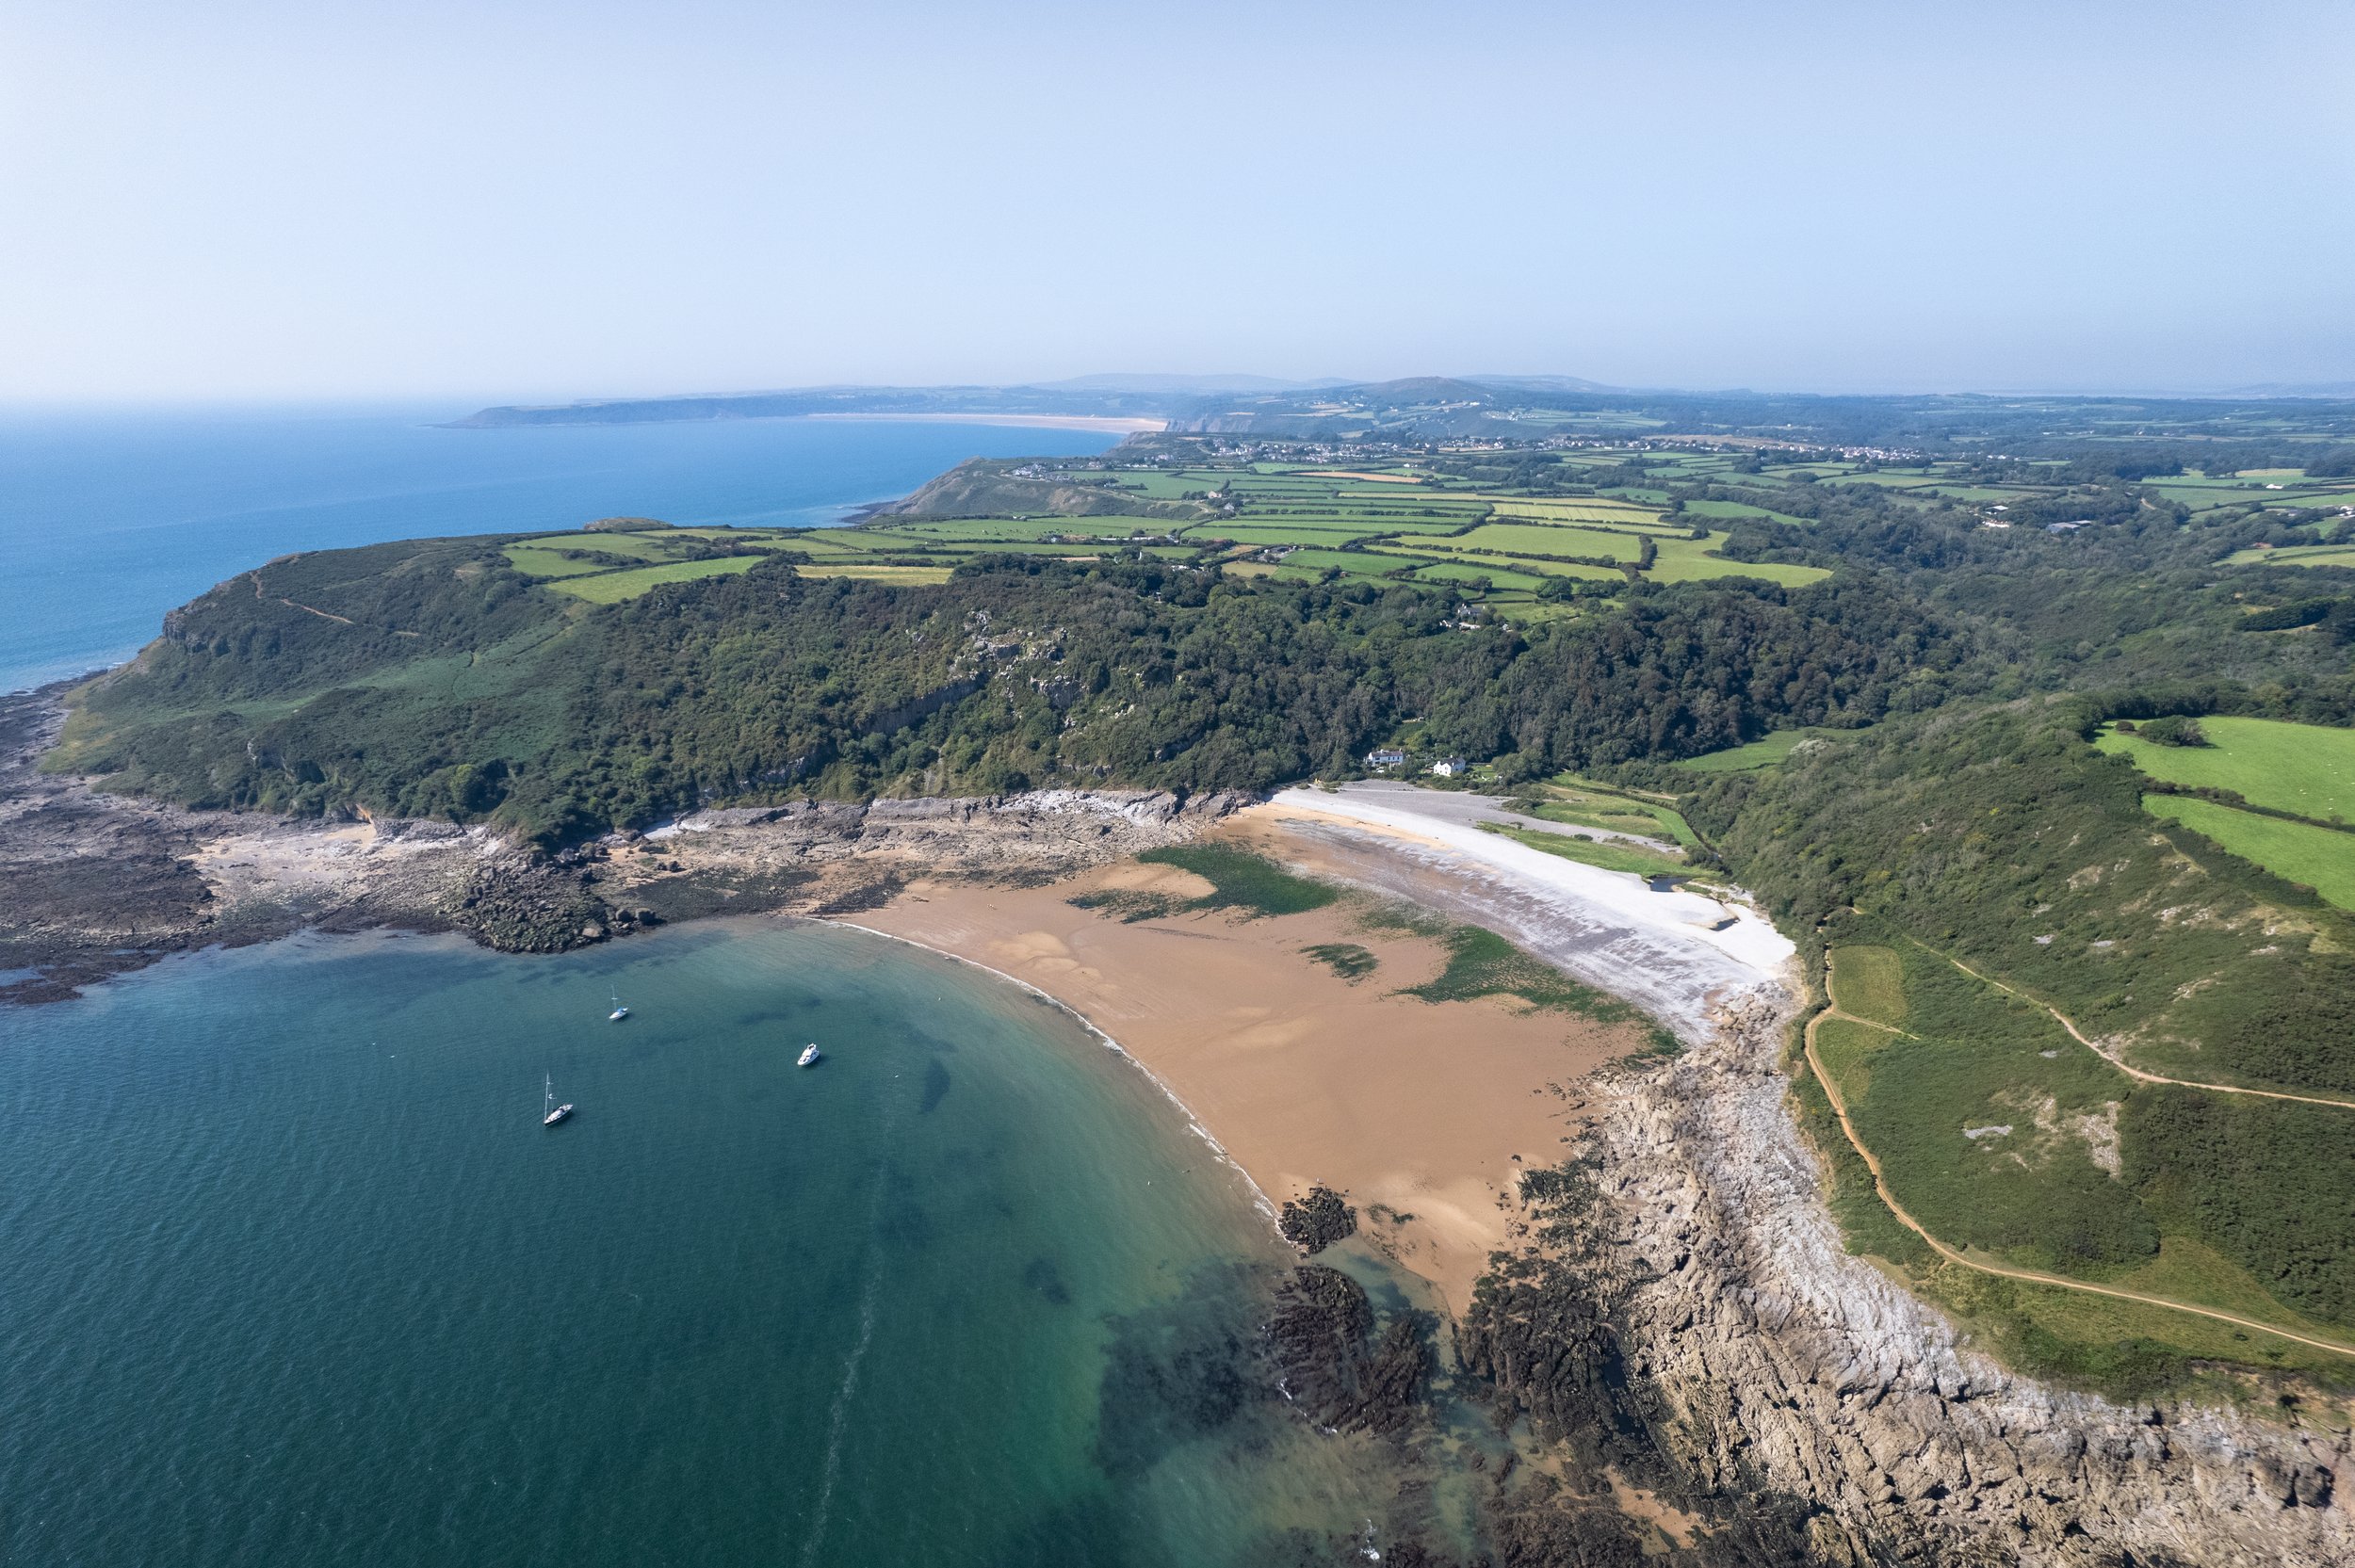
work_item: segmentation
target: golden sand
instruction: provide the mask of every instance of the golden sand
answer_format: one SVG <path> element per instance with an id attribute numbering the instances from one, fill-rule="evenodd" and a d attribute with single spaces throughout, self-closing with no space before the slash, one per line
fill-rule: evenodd
<path id="1" fill-rule="evenodd" d="M 1346 904 L 1296 915 L 1253 918 L 1214 912 L 1137 921 L 1073 907 L 1072 897 L 1104 888 L 1199 897 L 1210 884 L 1178 868 L 1127 862 L 1034 889 L 918 882 L 886 907 L 844 917 L 851 923 L 944 950 L 1021 979 L 1078 1010 L 1154 1074 L 1276 1204 L 1323 1183 L 1347 1193 L 1368 1238 L 1437 1286 L 1460 1317 L 1491 1251 L 1505 1245 L 1517 1208 L 1508 1196 L 1521 1169 L 1556 1162 L 1588 1092 L 1579 1081 L 1601 1062 L 1641 1045 L 1637 1030 L 1558 1013 L 1531 1013 L 1508 998 L 1433 1004 L 1393 994 L 1436 976 L 1444 957 L 1434 940 L 1361 930 Z M 1352 982 L 1302 951 L 1327 943 L 1355 943 L 1377 956 L 1377 969 Z"/>

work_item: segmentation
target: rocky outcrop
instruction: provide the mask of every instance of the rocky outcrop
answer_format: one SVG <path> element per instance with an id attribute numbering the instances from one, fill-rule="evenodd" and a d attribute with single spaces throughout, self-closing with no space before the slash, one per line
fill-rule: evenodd
<path id="1" fill-rule="evenodd" d="M 2355 1514 L 2345 1496 L 2351 1446 L 2343 1426 L 2294 1427 L 2173 1404 L 2129 1406 L 2042 1386 L 1970 1350 L 1942 1317 L 1844 1248 L 1821 1198 L 1821 1171 L 1794 1121 L 1778 1059 L 1788 998 L 1759 993 L 1729 1010 L 1713 1042 L 1630 1084 L 1597 1128 L 1583 1193 L 1555 1194 L 1581 1255 L 1559 1323 L 1537 1324 L 1530 1309 L 1556 1301 L 1531 1274 L 1560 1266 L 1534 1253 L 1521 1260 L 1523 1294 L 1506 1270 L 1466 1329 L 1468 1356 L 1510 1402 L 1556 1429 L 1596 1420 L 1637 1426 L 1656 1437 L 1662 1463 L 1701 1492 L 1777 1494 L 1822 1512 L 1810 1528 L 1819 1552 L 1866 1560 L 2081 1565 L 2173 1562 L 2213 1568 L 2320 1568 L 2355 1563 Z"/>
<path id="2" fill-rule="evenodd" d="M 498 951 L 520 953 L 563 952 L 605 938 L 610 931 L 635 922 L 630 911 L 611 909 L 589 891 L 580 874 L 536 859 L 501 857 L 479 862 L 444 899 L 438 912 L 453 926 Z"/>
<path id="3" fill-rule="evenodd" d="M 1309 1256 L 1356 1233 L 1357 1214 L 1334 1189 L 1317 1184 L 1301 1199 L 1289 1200 L 1282 1205 L 1277 1227 L 1286 1239 Z"/>
<path id="4" fill-rule="evenodd" d="M 39 769 L 63 721 L 57 688 L 0 700 L 0 1005 L 61 1000 L 102 979 L 193 947 L 268 940 L 301 929 L 460 930 L 500 951 L 561 952 L 673 920 L 772 910 L 823 915 L 870 907 L 918 877 L 1043 881 L 1187 838 L 1251 800 L 1235 794 L 1185 797 L 1166 792 L 1049 790 L 996 798 L 818 802 L 703 811 L 651 835 L 621 834 L 551 854 L 511 843 L 490 828 L 389 819 L 329 820 L 189 810 L 102 790 L 89 779 Z"/>
<path id="5" fill-rule="evenodd" d="M 1377 1327 L 1377 1317 L 1364 1288 L 1343 1272 L 1318 1265 L 1305 1265 L 1279 1289 L 1264 1334 L 1279 1393 L 1325 1431 L 1367 1431 L 1390 1436 L 1405 1431 L 1420 1414 L 1431 1365 L 1428 1317 L 1413 1310 L 1397 1312 Z"/>

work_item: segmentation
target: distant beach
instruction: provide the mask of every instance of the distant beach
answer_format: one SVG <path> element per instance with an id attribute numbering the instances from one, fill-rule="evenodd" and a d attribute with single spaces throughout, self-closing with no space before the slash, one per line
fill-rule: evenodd
<path id="1" fill-rule="evenodd" d="M 800 416 L 807 419 L 839 422 L 883 422 L 934 424 L 967 424 L 990 426 L 1047 428 L 1129 434 L 1162 431 L 1168 426 L 1164 419 L 1137 417 L 1008 413 L 863 412 L 821 412 Z"/>

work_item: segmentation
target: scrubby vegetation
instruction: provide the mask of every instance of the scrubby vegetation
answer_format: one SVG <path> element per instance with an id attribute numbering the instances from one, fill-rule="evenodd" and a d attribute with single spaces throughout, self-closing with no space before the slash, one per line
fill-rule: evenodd
<path id="1" fill-rule="evenodd" d="M 1899 601 L 1865 587 L 1688 589 L 1532 634 L 1451 629 L 1449 601 L 1413 586 L 1228 582 L 1212 573 L 1148 563 L 1089 566 L 1009 557 L 975 564 L 934 590 L 806 575 L 779 560 L 592 609 L 523 581 L 490 544 L 449 542 L 278 562 L 191 604 L 136 666 L 89 689 L 58 761 L 189 803 L 306 813 L 342 809 L 503 821 L 551 840 L 644 823 L 711 801 L 1005 791 L 1057 784 L 1254 788 L 1342 769 L 1412 711 L 1461 752 L 1510 755 L 1520 774 L 1706 750 L 1774 721 L 1880 713 L 1937 633 L 1908 625 Z"/>
<path id="2" fill-rule="evenodd" d="M 2015 1263 L 2290 1322 L 2355 1326 L 2348 1291 L 2355 1286 L 2355 1164 L 2331 1153 L 2355 1134 L 2355 1112 L 2139 1084 L 2060 1027 L 2046 1003 L 2135 1065 L 2171 1075 L 2323 1094 L 2355 1088 L 2355 1060 L 2344 1047 L 2355 989 L 2355 928 L 2331 907 L 2188 835 L 2155 831 L 2131 767 L 2086 743 L 2092 727 L 2082 704 L 2054 700 L 1899 722 L 1829 751 L 1805 768 L 1726 777 L 1695 808 L 1785 923 L 1830 946 L 1835 1002 L 1885 1026 L 1821 1025 L 1819 1049 L 1899 1200 L 1939 1237 Z M 1915 1245 L 1894 1240 L 1867 1184 L 1843 1178 L 1837 1200 L 1858 1243 L 1926 1268 Z M 2103 1354 L 2072 1363 L 2060 1312 L 2006 1329 L 2038 1365 L 2103 1382 Z M 2213 1350 L 2214 1333 L 2188 1319 L 2171 1330 L 2164 1318 L 2136 1320 L 2154 1344 Z M 2111 1369 L 2130 1382 L 2159 1365 L 2146 1357 Z M 1972 1310 L 2001 1313 L 1983 1286 L 1969 1286 Z M 2186 1269 L 2186 1245 L 2210 1261 Z"/>
<path id="3" fill-rule="evenodd" d="M 2052 1021 L 2047 1003 L 2123 1062 L 2193 1081 L 2355 1096 L 2355 835 L 2342 829 L 2355 752 L 2355 492 L 2346 481 L 2355 423 L 2325 407 L 2279 410 L 2260 430 L 2236 408 L 2136 409 L 2132 435 L 2056 406 L 1831 400 L 1783 411 L 1817 432 L 1873 428 L 1919 451 L 1665 446 L 1577 399 L 1535 400 L 1514 445 L 1275 446 L 1332 415 L 1274 410 L 1258 434 L 1143 439 L 1099 461 L 969 465 L 869 525 L 839 530 L 660 529 L 625 519 L 593 532 L 390 545 L 272 561 L 178 611 L 136 665 L 86 687 L 54 765 L 111 773 L 115 786 L 209 806 L 488 820 L 552 845 L 711 804 L 1109 785 L 1206 791 L 1357 775 L 1372 746 L 1473 759 L 1530 815 L 1678 842 L 1687 860 L 1513 830 L 1527 844 L 1642 870 L 1675 864 L 1742 881 L 1815 949 L 1835 944 L 1842 1002 L 1866 1025 L 1826 1026 L 1825 1052 L 1901 1194 L 1943 1237 L 2082 1277 L 2152 1280 L 2355 1327 L 2355 1167 L 2336 1151 L 2355 1114 L 2138 1085 Z M 2172 1357 L 2217 1354 L 2212 1330 L 2100 1317 L 2036 1291 L 1947 1286 L 1827 1140 L 1836 1205 L 1857 1244 L 1908 1266 L 2026 1361 L 2134 1381 Z M 1450 957 L 1420 996 L 1488 995 L 1626 1020 L 1632 1014 L 1484 933 L 1435 928 Z M 1331 893 L 1252 857 L 1191 848 L 1161 858 L 1211 882 L 1210 897 L 1103 893 L 1107 913 L 1292 913 Z M 1497 423 L 1477 387 L 1451 411 L 1368 409 L 1364 430 L 1466 434 Z M 1308 954 L 1352 978 L 1360 947 Z"/>

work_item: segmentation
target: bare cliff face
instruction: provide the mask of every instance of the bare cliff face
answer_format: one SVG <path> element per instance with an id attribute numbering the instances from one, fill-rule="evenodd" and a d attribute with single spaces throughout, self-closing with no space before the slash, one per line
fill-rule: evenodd
<path id="1" fill-rule="evenodd" d="M 2130 1407 L 2042 1386 L 1962 1346 L 1949 1322 L 1844 1248 L 1822 1200 L 1821 1170 L 1795 1123 L 1777 1058 L 1790 1000 L 1763 992 L 1741 999 L 1712 1043 L 1630 1083 L 1596 1129 L 1595 1163 L 1570 1206 L 1584 1209 L 1572 1250 L 1629 1392 L 1611 1398 L 1651 1434 L 1666 1465 L 1700 1494 L 1775 1495 L 1802 1505 L 1812 1554 L 1828 1560 L 2053 1564 L 2183 1563 L 2213 1568 L 2320 1568 L 2355 1563 L 2350 1435 L 2342 1428 L 2287 1428 L 2224 1412 L 2163 1405 Z M 1561 1364 L 1545 1361 L 1520 1320 L 1495 1312 L 1466 1326 L 1491 1376 L 1536 1418 L 1578 1415 L 1576 1395 L 1559 1411 Z"/>

